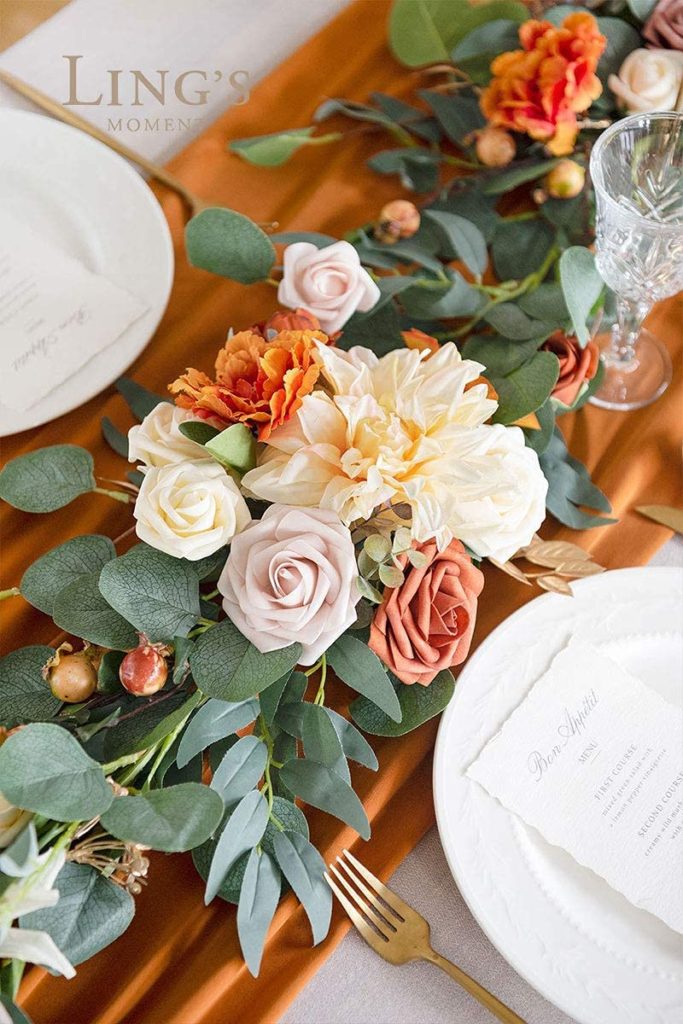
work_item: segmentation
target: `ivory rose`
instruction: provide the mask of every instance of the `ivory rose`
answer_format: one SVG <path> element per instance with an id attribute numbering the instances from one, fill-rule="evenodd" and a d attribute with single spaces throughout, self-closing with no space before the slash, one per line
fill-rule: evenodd
<path id="1" fill-rule="evenodd" d="M 429 685 L 439 672 L 460 665 L 467 657 L 476 620 L 477 599 L 483 588 L 484 578 L 480 570 L 475 567 L 459 541 L 453 540 L 441 553 L 434 542 L 415 546 L 427 559 L 424 567 L 410 567 L 406 553 L 398 558 L 405 575 L 404 583 L 397 588 L 386 588 L 382 605 L 378 608 L 371 626 L 369 646 L 403 683 Z"/>
<path id="2" fill-rule="evenodd" d="M 543 520 L 547 484 L 535 453 L 524 445 L 524 435 L 518 428 L 487 424 L 498 404 L 488 394 L 480 363 L 462 359 L 455 345 L 447 342 L 436 351 L 399 349 L 380 358 L 365 348 L 353 348 L 348 352 L 320 346 L 316 353 L 326 388 L 305 397 L 297 414 L 283 427 L 273 432 L 255 467 L 242 478 L 244 491 L 264 500 L 332 509 L 346 525 L 369 517 L 380 504 L 409 502 L 412 509 L 412 536 L 418 542 L 434 540 L 442 550 L 457 536 L 479 554 L 504 560 L 529 541 Z"/>
<path id="3" fill-rule="evenodd" d="M 189 410 L 176 407 L 169 402 L 160 402 L 144 419 L 141 424 L 133 426 L 128 433 L 129 462 L 143 463 L 143 467 L 157 467 L 185 462 L 189 460 L 198 461 L 211 458 L 204 448 L 183 435 L 179 429 L 180 424 L 194 418 Z"/>
<path id="4" fill-rule="evenodd" d="M 269 507 L 260 521 L 254 521 L 233 541 L 228 559 L 218 583 L 225 612 L 241 632 L 263 653 L 283 648 L 297 641 L 302 644 L 301 665 L 311 665 L 356 619 L 355 607 L 360 597 L 356 584 L 357 568 L 351 535 L 335 513 L 322 509 L 304 509 L 278 504 Z"/>
<path id="5" fill-rule="evenodd" d="M 361 265 L 359 256 L 355 248 L 347 241 L 339 241 L 320 249 L 308 242 L 298 242 L 285 247 L 283 261 L 283 276 L 278 289 L 278 301 L 291 308 L 303 307 L 317 317 L 323 330 L 329 335 L 339 330 L 356 311 L 369 311 L 380 297 L 379 288 Z"/>
<path id="6" fill-rule="evenodd" d="M 246 503 L 234 481 L 219 464 L 213 462 L 194 462 L 150 468 L 145 475 L 134 508 L 137 537 L 151 546 L 175 557 L 183 557 L 194 561 L 211 554 L 226 544 L 249 523 L 251 517 Z"/>
<path id="7" fill-rule="evenodd" d="M 572 406 L 580 396 L 589 381 L 595 377 L 599 362 L 599 349 L 596 342 L 590 340 L 583 350 L 575 336 L 568 336 L 559 329 L 545 341 L 540 348 L 557 356 L 560 364 L 560 373 L 551 397 L 566 407 Z"/>
<path id="8" fill-rule="evenodd" d="M 661 49 L 639 49 L 631 52 L 622 63 L 618 75 L 611 74 L 608 79 L 609 87 L 614 94 L 620 107 L 631 113 L 658 111 L 683 111 L 683 53 Z"/>

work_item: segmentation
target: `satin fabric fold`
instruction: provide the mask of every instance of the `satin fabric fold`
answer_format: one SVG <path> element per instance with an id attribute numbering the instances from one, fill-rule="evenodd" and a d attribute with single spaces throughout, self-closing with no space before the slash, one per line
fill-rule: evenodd
<path id="1" fill-rule="evenodd" d="M 219 901 L 204 908 L 203 887 L 188 855 L 152 856 L 149 884 L 137 900 L 137 915 L 127 932 L 114 944 L 80 967 L 74 981 L 53 978 L 37 967 L 28 971 L 20 992 L 21 1004 L 38 1024 L 273 1024 L 349 928 L 346 917 L 336 907 L 329 938 L 313 950 L 306 916 L 291 894 L 280 905 L 268 937 L 260 978 L 251 978 L 240 956 L 233 908 Z M 373 90 L 408 95 L 420 82 L 417 75 L 398 66 L 386 46 L 387 0 L 358 0 L 256 87 L 247 105 L 226 112 L 169 165 L 190 189 L 263 222 L 278 221 L 281 230 L 315 230 L 341 237 L 349 229 L 376 217 L 383 204 L 404 194 L 394 177 L 377 176 L 364 166 L 366 158 L 392 142 L 366 125 L 342 125 L 352 137 L 342 144 L 305 149 L 280 169 L 255 168 L 226 150 L 227 140 L 308 124 L 317 105 L 331 95 L 364 101 Z M 586 462 L 620 518 L 617 526 L 577 534 L 548 521 L 542 535 L 575 540 L 612 568 L 645 563 L 672 532 L 640 517 L 632 508 L 639 503 L 674 504 L 680 499 L 680 404 L 683 307 L 680 298 L 658 305 L 648 326 L 667 341 L 676 366 L 674 382 L 657 404 L 626 415 L 589 408 L 561 420 L 572 454 Z M 245 288 L 187 266 L 183 244 L 183 213 L 178 198 L 159 188 L 158 195 L 173 232 L 177 271 L 170 304 L 155 337 L 128 374 L 159 393 L 189 365 L 210 371 L 230 325 L 239 330 L 265 318 L 277 305 L 275 289 L 265 283 Z M 431 753 L 438 724 L 431 722 L 400 740 L 372 739 L 380 761 L 379 773 L 353 767 L 354 783 L 370 817 L 373 833 L 367 845 L 333 818 L 313 810 L 309 815 L 313 840 L 328 860 L 348 846 L 381 877 L 387 877 L 432 824 Z M 132 524 L 128 510 L 103 496 L 91 494 L 44 518 L 4 509 L 2 587 L 15 586 L 30 563 L 57 544 L 81 533 L 121 534 Z M 121 398 L 111 389 L 54 423 L 3 441 L 3 460 L 44 445 L 67 442 L 82 444 L 94 453 L 98 476 L 120 479 L 125 468 L 100 437 L 100 419 L 105 414 L 124 430 L 131 422 Z M 489 566 L 480 603 L 475 643 L 535 593 Z M 1 603 L 4 650 L 53 639 L 56 629 L 47 618 L 17 598 Z M 335 706 L 344 707 L 352 694 L 340 684 L 330 687 Z"/>

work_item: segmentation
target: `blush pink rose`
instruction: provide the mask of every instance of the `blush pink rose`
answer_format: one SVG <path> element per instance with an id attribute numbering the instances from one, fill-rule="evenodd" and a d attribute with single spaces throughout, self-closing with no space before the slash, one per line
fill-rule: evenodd
<path id="1" fill-rule="evenodd" d="M 683 0 L 659 0 L 644 28 L 642 33 L 648 44 L 654 47 L 683 51 Z"/>
<path id="2" fill-rule="evenodd" d="M 440 553 L 434 541 L 414 546 L 426 556 L 427 562 L 423 568 L 410 567 L 405 554 L 399 560 L 406 577 L 401 587 L 385 589 L 383 603 L 377 610 L 371 626 L 369 646 L 403 683 L 429 685 L 440 671 L 462 664 L 468 654 L 476 619 L 477 599 L 483 587 L 484 577 L 480 570 L 474 566 L 459 540 L 454 540 Z"/>
<path id="3" fill-rule="evenodd" d="M 243 634 L 263 653 L 283 648 L 299 641 L 303 647 L 300 664 L 311 666 L 356 619 L 355 607 L 360 597 L 356 584 L 357 570 L 354 547 L 349 531 L 332 511 L 275 504 L 269 507 L 260 521 L 254 521 L 232 543 L 229 556 L 218 583 L 226 614 Z"/>
<path id="4" fill-rule="evenodd" d="M 289 308 L 303 307 L 317 318 L 323 330 L 329 335 L 339 330 L 357 310 L 362 312 L 369 311 L 376 303 L 380 296 L 379 288 L 361 265 L 359 256 L 355 248 L 347 241 L 340 241 L 321 249 L 308 242 L 293 243 L 284 250 L 283 265 L 283 278 L 278 287 L 278 301 Z"/>

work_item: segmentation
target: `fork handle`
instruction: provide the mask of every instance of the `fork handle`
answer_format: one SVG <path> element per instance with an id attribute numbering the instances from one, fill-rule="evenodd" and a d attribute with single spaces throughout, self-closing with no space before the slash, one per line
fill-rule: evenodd
<path id="1" fill-rule="evenodd" d="M 456 981 L 494 1016 L 504 1024 L 526 1024 L 526 1022 L 486 989 L 461 969 L 431 949 L 429 954 L 424 958 L 439 967 Z"/>

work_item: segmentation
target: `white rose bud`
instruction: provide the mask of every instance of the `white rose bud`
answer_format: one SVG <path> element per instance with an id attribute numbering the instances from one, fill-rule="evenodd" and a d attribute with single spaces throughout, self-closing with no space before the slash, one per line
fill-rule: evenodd
<path id="1" fill-rule="evenodd" d="M 251 517 L 246 503 L 234 481 L 217 462 L 201 461 L 150 468 L 146 473 L 135 504 L 136 532 L 139 538 L 151 546 L 173 556 L 196 560 L 211 554 L 226 544 L 250 522 Z"/>
<path id="2" fill-rule="evenodd" d="M 376 303 L 380 296 L 379 288 L 361 265 L 359 255 L 353 246 L 344 240 L 320 249 L 311 243 L 300 242 L 289 245 L 284 251 L 283 262 L 283 278 L 278 287 L 278 301 L 291 309 L 302 307 L 317 317 L 323 331 L 332 334 L 342 328 L 356 310 L 369 311 Z"/>
<path id="3" fill-rule="evenodd" d="M 618 104 L 629 113 L 635 113 L 657 111 L 683 111 L 683 53 L 674 51 L 658 49 L 639 49 L 631 52 L 624 61 L 618 75 L 610 74 L 608 81 L 609 86 L 617 99 Z"/>
<path id="4" fill-rule="evenodd" d="M 183 435 L 179 429 L 180 424 L 189 420 L 196 419 L 190 410 L 180 408 L 168 402 L 160 402 L 144 419 L 141 424 L 132 427 L 128 432 L 129 462 L 142 463 L 144 467 L 159 467 L 189 461 L 211 460 L 211 456 L 203 447 Z"/>

